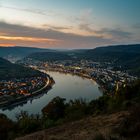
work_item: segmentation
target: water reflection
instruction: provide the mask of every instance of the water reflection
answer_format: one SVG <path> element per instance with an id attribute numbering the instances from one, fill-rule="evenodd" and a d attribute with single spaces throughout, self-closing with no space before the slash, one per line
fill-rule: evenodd
<path id="1" fill-rule="evenodd" d="M 58 72 L 46 72 L 53 78 L 55 82 L 55 84 L 52 88 L 52 89 L 47 92 L 44 93 L 46 94 L 40 94 L 40 96 L 38 96 L 26 101 L 21 104 L 17 106 L 12 106 L 9 108 L 5 110 L 0 110 L 0 113 L 4 113 L 5 114 L 10 118 L 14 120 L 15 120 L 15 114 L 21 113 L 19 112 L 21 111 L 28 111 L 29 114 L 36 114 L 41 113 L 41 109 L 53 99 L 54 97 L 59 96 L 67 99 L 67 101 L 71 99 L 75 99 L 82 98 L 87 100 L 88 101 L 95 99 L 102 95 L 102 92 L 99 90 L 98 85 L 95 81 L 88 79 L 83 78 L 73 75 L 60 73 Z"/>

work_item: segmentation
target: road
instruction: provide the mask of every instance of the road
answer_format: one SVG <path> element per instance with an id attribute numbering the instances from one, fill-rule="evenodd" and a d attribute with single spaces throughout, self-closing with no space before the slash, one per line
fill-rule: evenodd
<path id="1" fill-rule="evenodd" d="M 35 94 L 43 90 L 48 86 L 50 81 L 49 77 L 47 77 L 47 80 L 45 86 L 40 89 L 36 91 L 32 92 L 32 94 Z"/>

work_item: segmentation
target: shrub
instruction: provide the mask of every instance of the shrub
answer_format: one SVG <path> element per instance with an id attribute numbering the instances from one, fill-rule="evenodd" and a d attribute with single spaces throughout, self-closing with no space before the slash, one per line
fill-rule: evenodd
<path id="1" fill-rule="evenodd" d="M 82 99 L 75 99 L 77 100 L 72 101 L 74 100 L 70 100 L 66 105 L 65 112 L 65 120 L 70 121 L 79 119 L 83 117 L 88 114 L 88 107 L 86 101 Z"/>
<path id="2" fill-rule="evenodd" d="M 64 117 L 64 113 L 65 105 L 64 103 L 65 99 L 63 98 L 58 97 L 54 98 L 47 106 L 45 106 L 42 110 L 43 115 L 44 115 L 49 119 L 54 120 L 58 120 L 60 118 Z"/>
<path id="3" fill-rule="evenodd" d="M 17 126 L 20 131 L 18 131 L 22 134 L 30 133 L 38 130 L 41 129 L 41 117 L 38 115 L 30 115 L 26 112 L 23 112 L 23 111 L 18 115 L 17 120 L 18 118 L 17 125 Z"/>
<path id="4" fill-rule="evenodd" d="M 0 114 L 0 140 L 4 140 L 9 139 L 11 133 L 13 133 L 15 129 L 15 125 L 14 122 L 13 122 L 6 117 L 6 115 L 2 114 Z"/>
<path id="5" fill-rule="evenodd" d="M 133 107 L 130 112 L 130 115 L 128 117 L 124 119 L 118 128 L 118 132 L 120 135 L 121 136 L 127 138 L 133 138 L 137 137 L 140 138 L 140 132 L 139 134 L 140 126 L 140 118 L 139 120 L 140 114 L 140 105 L 136 105 L 138 106 Z"/>
<path id="6" fill-rule="evenodd" d="M 93 139 L 94 140 L 106 140 L 104 136 L 100 133 L 97 133 Z"/>

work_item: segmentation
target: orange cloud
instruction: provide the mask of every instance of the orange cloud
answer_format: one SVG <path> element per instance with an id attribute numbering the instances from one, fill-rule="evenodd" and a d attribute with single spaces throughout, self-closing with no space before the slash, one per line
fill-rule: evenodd
<path id="1" fill-rule="evenodd" d="M 9 47 L 16 46 L 16 44 L 11 44 L 13 43 L 9 44 L 11 43 L 0 43 L 0 46 L 5 47 Z"/>
<path id="2" fill-rule="evenodd" d="M 57 45 L 59 45 L 64 41 L 57 39 L 45 38 L 41 37 L 43 38 L 39 37 L 31 37 L 15 36 L 8 36 L 0 35 L 0 46 L 5 46 L 3 47 L 10 46 L 8 47 L 17 46 L 26 46 L 39 47 L 44 48 L 53 47 Z"/>
<path id="3" fill-rule="evenodd" d="M 2 40 L 6 40 L 17 41 L 15 40 L 19 41 L 23 41 L 36 42 L 44 42 L 52 44 L 58 42 L 60 42 L 60 40 L 53 39 L 43 38 L 29 37 L 18 37 L 4 36 L 0 36 L 1 41 Z"/>

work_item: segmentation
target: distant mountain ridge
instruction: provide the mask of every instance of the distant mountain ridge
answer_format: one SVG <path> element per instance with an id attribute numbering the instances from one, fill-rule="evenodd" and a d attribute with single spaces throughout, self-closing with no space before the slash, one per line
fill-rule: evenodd
<path id="1" fill-rule="evenodd" d="M 25 47 L 18 46 L 8 47 L 4 47 L 0 46 L 0 57 L 2 57 L 8 59 L 8 60 L 16 58 L 14 59 L 17 60 L 18 60 L 23 58 L 27 56 L 32 53 L 39 52 L 51 51 L 53 50 L 39 48 Z"/>
<path id="2" fill-rule="evenodd" d="M 122 70 L 127 70 L 140 76 L 140 44 L 132 44 L 130 45 L 118 45 L 114 46 L 98 47 L 94 49 L 84 49 L 72 50 L 68 50 L 62 51 L 64 50 L 43 49 L 39 48 L 23 47 L 0 47 L 0 57 L 6 58 L 7 59 L 11 61 L 14 57 L 15 60 L 12 62 L 25 58 L 31 58 L 36 60 L 45 61 L 57 61 L 62 60 L 60 61 L 67 60 L 72 60 L 77 61 L 83 59 L 101 62 L 111 62 L 113 66 Z"/>
<path id="3" fill-rule="evenodd" d="M 112 57 L 118 59 L 127 55 L 132 57 L 139 56 L 140 52 L 140 44 L 136 44 L 138 45 L 120 45 L 114 46 L 98 47 L 94 49 L 90 49 L 82 50 L 83 49 L 75 50 L 62 51 L 50 52 L 39 52 L 33 53 L 27 57 L 29 57 L 35 59 L 48 60 L 55 59 L 53 58 L 57 59 L 56 55 L 60 56 L 58 58 L 58 60 L 65 56 L 68 59 L 88 59 L 98 61 L 102 60 L 103 61 L 110 61 L 110 57 L 112 60 Z"/>
<path id="4" fill-rule="evenodd" d="M 88 57 L 91 57 L 92 59 L 96 59 L 96 56 L 100 56 L 100 58 L 103 54 L 105 56 L 112 53 L 113 55 L 113 53 L 118 55 L 118 57 L 121 53 L 125 53 L 129 54 L 129 53 L 133 54 L 131 53 L 136 54 L 140 54 L 140 44 L 135 44 L 137 45 L 133 44 L 135 45 L 120 45 L 112 46 L 98 47 L 94 49 L 89 49 L 81 51 L 81 52 L 79 51 L 81 54 L 85 55 L 88 60 Z M 77 53 L 78 54 L 78 50 Z"/>
<path id="5" fill-rule="evenodd" d="M 105 61 L 114 63 L 114 66 L 121 66 L 122 69 L 131 69 L 136 70 L 140 69 L 140 44 L 136 44 L 138 45 L 120 45 L 116 46 L 100 47 L 92 50 L 88 50 L 82 53 L 85 55 L 86 59 L 89 59 L 97 61 L 103 62 Z"/>
<path id="6" fill-rule="evenodd" d="M 110 46 L 100 47 L 93 49 L 97 51 L 98 50 L 106 51 L 110 51 L 113 52 L 111 51 L 120 52 L 139 52 L 140 54 L 140 44 L 133 44 L 129 45 L 116 45 Z"/>
<path id="7" fill-rule="evenodd" d="M 49 49 L 38 48 L 26 47 L 17 46 L 11 47 L 4 47 L 0 46 L 0 57 L 7 58 L 5 59 L 15 58 L 18 60 L 28 56 L 33 58 L 41 54 L 43 58 L 45 55 L 45 59 L 63 59 L 61 58 L 68 59 L 73 59 L 73 57 L 74 55 L 74 58 L 81 59 L 85 58 L 86 59 L 98 60 L 99 58 L 102 59 L 103 57 L 106 62 L 107 56 L 116 57 L 126 54 L 130 54 L 139 55 L 140 51 L 140 44 L 133 44 L 131 45 L 118 45 L 114 46 L 98 47 L 94 49 L 89 49 L 83 50 L 85 49 L 71 50 L 65 50 L 65 51 Z M 39 58 L 37 59 L 43 59 L 41 58 L 37 57 Z M 46 55 L 45 53 L 46 51 Z M 57 56 L 54 56 L 55 55 Z"/>
<path id="8" fill-rule="evenodd" d="M 30 54 L 28 57 L 31 58 L 42 61 L 50 61 L 65 60 L 69 60 L 73 58 L 67 54 L 69 53 L 67 52 L 55 51 L 57 52 L 39 52 Z"/>

